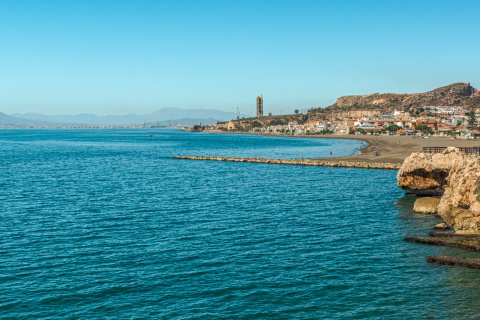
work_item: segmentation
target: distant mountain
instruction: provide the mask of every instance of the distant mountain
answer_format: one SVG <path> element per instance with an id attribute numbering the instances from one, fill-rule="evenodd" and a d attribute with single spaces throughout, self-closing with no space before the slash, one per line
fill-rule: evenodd
<path id="1" fill-rule="evenodd" d="M 14 127 L 23 126 L 42 126 L 45 124 L 43 123 L 38 121 L 27 119 L 23 119 L 7 115 L 1 112 L 0 113 L 0 126 L 6 126 L 10 127 L 10 126 Z"/>
<path id="2" fill-rule="evenodd" d="M 206 125 L 215 124 L 219 121 L 217 119 L 209 118 L 181 118 L 183 119 L 172 120 L 168 120 L 153 122 L 147 122 L 146 125 L 149 126 L 191 126 L 196 125 L 200 123 L 203 125 Z"/>
<path id="3" fill-rule="evenodd" d="M 139 125 L 145 123 L 153 123 L 166 121 L 175 122 L 180 125 L 187 125 L 194 120 L 195 124 L 201 122 L 206 124 L 235 119 L 237 115 L 233 112 L 227 112 L 219 110 L 209 109 L 191 109 L 163 108 L 151 114 L 140 115 L 134 114 L 100 116 L 92 114 L 62 115 L 46 115 L 35 113 L 21 114 L 17 113 L 10 116 L 17 118 L 31 121 L 80 125 Z M 241 117 L 249 117 L 242 114 Z"/>
<path id="4" fill-rule="evenodd" d="M 236 119 L 237 114 L 233 112 L 227 112 L 219 110 L 211 109 L 188 109 L 168 108 L 164 108 L 157 111 L 150 115 L 158 119 L 156 121 L 168 120 L 172 120 L 186 118 L 188 118 L 209 119 L 207 118 L 216 119 L 217 121 L 224 120 L 222 121 Z M 248 115 L 240 114 L 240 117 L 249 117 Z"/>

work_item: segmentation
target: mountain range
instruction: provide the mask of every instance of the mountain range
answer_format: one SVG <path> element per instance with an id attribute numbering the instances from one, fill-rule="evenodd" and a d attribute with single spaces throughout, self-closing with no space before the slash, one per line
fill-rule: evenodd
<path id="1" fill-rule="evenodd" d="M 223 121 L 236 119 L 237 114 L 233 112 L 228 112 L 212 109 L 193 109 L 163 108 L 153 113 L 140 115 L 136 114 L 116 115 L 111 115 L 101 116 L 93 114 L 61 115 L 46 115 L 38 113 L 29 113 L 23 114 L 17 113 L 9 115 L 0 112 L 0 125 L 5 126 L 67 126 L 88 126 L 92 125 L 96 126 L 111 125 L 142 125 L 142 124 L 163 126 L 172 125 L 192 125 L 200 123 L 205 124 L 213 124 L 219 121 Z M 240 114 L 239 117 L 249 117 L 248 115 Z"/>

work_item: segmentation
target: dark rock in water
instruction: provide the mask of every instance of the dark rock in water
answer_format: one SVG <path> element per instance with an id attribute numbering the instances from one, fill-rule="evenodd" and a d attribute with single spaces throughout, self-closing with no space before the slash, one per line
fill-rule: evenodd
<path id="1" fill-rule="evenodd" d="M 408 242 L 411 242 L 425 244 L 442 245 L 446 246 L 462 248 L 467 250 L 480 252 L 480 238 L 453 237 L 424 238 L 410 237 L 403 239 Z"/>
<path id="2" fill-rule="evenodd" d="M 437 232 L 431 231 L 433 232 L 429 232 L 429 235 L 433 237 L 437 237 L 454 238 L 473 239 L 477 238 L 476 239 L 480 238 L 480 235 L 476 234 L 458 234 L 451 232 L 445 232 L 447 231 L 441 232 Z"/>
<path id="3" fill-rule="evenodd" d="M 480 259 L 474 259 L 456 258 L 444 256 L 427 256 L 426 261 L 430 263 L 434 263 L 444 265 L 459 266 L 471 268 L 480 269 Z"/>

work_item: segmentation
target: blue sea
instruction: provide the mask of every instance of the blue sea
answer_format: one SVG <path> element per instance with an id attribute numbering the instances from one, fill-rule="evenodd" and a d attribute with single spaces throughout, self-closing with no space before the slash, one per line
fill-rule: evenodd
<path id="1" fill-rule="evenodd" d="M 447 255 L 463 257 L 479 257 L 474 253 L 458 249 L 403 242 L 405 236 L 425 236 L 439 218 L 412 213 L 413 199 L 396 186 L 396 171 L 181 160 L 171 158 L 176 155 L 207 155 L 278 158 L 314 158 L 355 154 L 364 145 L 360 141 L 333 139 L 295 139 L 240 135 L 194 133 L 163 129 L 139 130 L 0 130 L 0 318 L 5 319 L 300 319 L 480 319 L 480 270 L 427 264 L 427 255 Z"/>

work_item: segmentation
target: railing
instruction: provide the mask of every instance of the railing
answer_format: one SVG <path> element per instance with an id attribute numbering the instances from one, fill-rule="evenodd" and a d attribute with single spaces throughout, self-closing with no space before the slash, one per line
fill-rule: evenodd
<path id="1" fill-rule="evenodd" d="M 471 154 L 480 155 L 480 148 L 478 147 L 458 147 L 459 150 L 463 153 L 469 155 Z M 440 153 L 444 151 L 447 147 L 423 147 L 423 152 L 428 153 Z"/>

